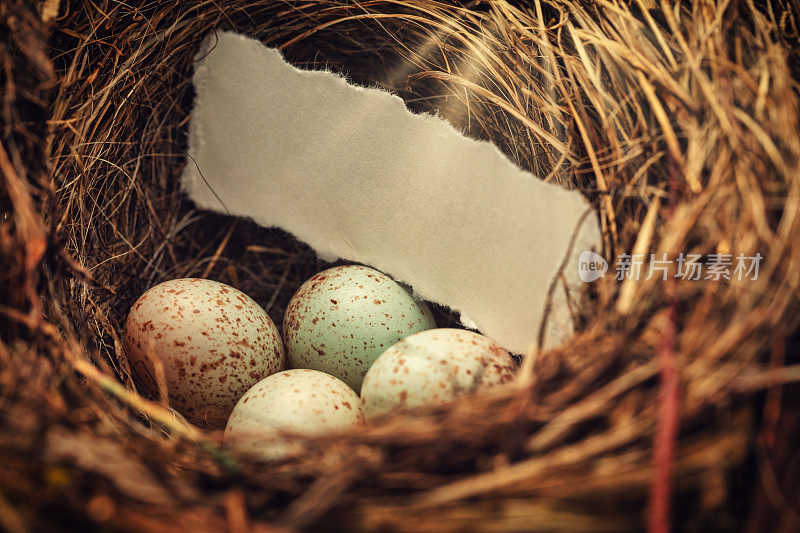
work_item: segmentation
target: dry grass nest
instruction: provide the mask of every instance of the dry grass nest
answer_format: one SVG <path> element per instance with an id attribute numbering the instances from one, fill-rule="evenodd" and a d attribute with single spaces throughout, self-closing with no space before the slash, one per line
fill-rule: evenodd
<path id="1" fill-rule="evenodd" d="M 791 349 L 800 312 L 800 143 L 798 5 L 790 1 L 688 2 L 475 1 L 462 4 L 415 0 L 147 2 L 6 0 L 0 5 L 1 127 L 0 136 L 0 527 L 10 531 L 98 528 L 168 531 L 175 527 L 219 531 L 318 529 L 425 531 L 639 530 L 800 528 L 798 359 Z M 601 280 L 586 287 L 577 336 L 560 349 L 525 354 L 518 384 L 410 417 L 391 418 L 342 438 L 309 440 L 305 454 L 280 464 L 260 465 L 227 455 L 219 446 L 220 433 L 188 426 L 155 400 L 139 396 L 119 340 L 126 313 L 138 294 L 159 281 L 182 276 L 208 277 L 232 284 L 258 300 L 278 324 L 293 290 L 323 266 L 306 247 L 280 231 L 196 210 L 178 189 L 192 102 L 192 58 L 206 34 L 230 28 L 280 48 L 295 65 L 341 71 L 357 83 L 383 87 L 403 97 L 414 111 L 435 111 L 469 135 L 491 140 L 520 165 L 545 179 L 582 191 L 596 208 L 604 233 L 604 254 L 612 262 L 623 253 L 764 255 L 757 280 Z M 440 325 L 451 318 L 439 309 Z"/>

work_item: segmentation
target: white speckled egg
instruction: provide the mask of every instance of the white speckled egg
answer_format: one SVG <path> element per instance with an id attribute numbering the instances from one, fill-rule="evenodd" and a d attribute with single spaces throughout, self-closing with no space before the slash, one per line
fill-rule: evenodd
<path id="1" fill-rule="evenodd" d="M 363 422 L 359 398 L 350 387 L 338 379 L 322 372 L 306 369 L 295 369 L 285 371 L 269 376 L 252 387 L 237 403 L 228 421 L 224 436 L 225 445 L 238 452 L 248 454 L 264 460 L 279 459 L 299 450 L 299 444 L 281 433 L 310 436 L 315 436 L 348 430 Z"/>
<path id="2" fill-rule="evenodd" d="M 289 366 L 295 368 L 308 368 L 322 371 L 339 378 L 358 392 L 365 374 L 375 359 L 384 351 L 399 340 L 414 333 L 435 327 L 435 321 L 426 304 L 415 300 L 407 290 L 383 273 L 361 265 L 348 265 L 329 269 L 317 274 L 304 283 L 291 299 L 284 318 L 283 332 Z"/>
<path id="3" fill-rule="evenodd" d="M 163 373 L 171 406 L 195 423 L 221 427 L 239 398 L 254 384 L 265 377 L 285 368 L 285 355 L 280 333 L 263 308 L 245 294 L 223 283 L 204 279 L 187 278 L 167 281 L 149 289 L 134 304 L 127 319 L 125 330 L 125 352 L 140 385 L 157 395 L 156 377 Z"/>
<path id="4" fill-rule="evenodd" d="M 468 393 L 482 387 L 510 382 L 514 377 L 517 367 L 509 353 L 493 341 L 479 334 L 466 330 L 443 328 L 420 332 L 405 338 L 385 351 L 375 362 L 366 375 L 361 392 L 362 407 L 365 417 L 369 419 L 387 413 L 396 408 L 409 408 L 440 405 L 451 401 L 461 394 Z"/>

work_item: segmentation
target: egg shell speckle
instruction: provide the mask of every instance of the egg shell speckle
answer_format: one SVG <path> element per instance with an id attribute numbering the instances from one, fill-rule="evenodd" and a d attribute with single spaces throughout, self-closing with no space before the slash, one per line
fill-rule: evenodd
<path id="1" fill-rule="evenodd" d="M 359 392 L 365 374 L 376 358 L 389 347 L 406 336 L 435 327 L 435 321 L 425 302 L 417 302 L 408 291 L 385 274 L 362 265 L 348 265 L 329 269 L 317 274 L 304 283 L 289 302 L 283 324 L 283 331 L 289 367 L 321 370 L 338 378 Z"/>
<path id="2" fill-rule="evenodd" d="M 410 408 L 439 405 L 452 401 L 460 395 L 484 387 L 510 382 L 514 377 L 517 367 L 509 353 L 493 341 L 479 334 L 466 330 L 442 328 L 425 331 L 409 336 L 386 350 L 371 367 L 365 378 L 361 393 L 362 407 L 366 418 L 370 419 L 387 413 L 397 408 Z"/>
<path id="3" fill-rule="evenodd" d="M 171 406 L 195 423 L 221 427 L 239 398 L 254 384 L 267 376 L 285 368 L 285 354 L 280 333 L 263 308 L 245 294 L 223 283 L 205 279 L 186 278 L 167 281 L 151 288 L 140 297 L 130 311 L 125 328 L 125 351 L 139 384 L 154 396 L 158 395 L 155 377 L 159 375 L 157 366 L 162 364 Z"/>
<path id="4" fill-rule="evenodd" d="M 280 459 L 299 450 L 301 445 L 284 434 L 312 436 L 345 431 L 364 423 L 359 398 L 345 383 L 334 377 L 318 371 L 306 369 L 294 369 L 284 371 L 268 377 L 253 386 L 240 400 L 234 408 L 227 425 L 224 436 L 225 445 L 240 453 L 248 454 L 264 460 Z"/>

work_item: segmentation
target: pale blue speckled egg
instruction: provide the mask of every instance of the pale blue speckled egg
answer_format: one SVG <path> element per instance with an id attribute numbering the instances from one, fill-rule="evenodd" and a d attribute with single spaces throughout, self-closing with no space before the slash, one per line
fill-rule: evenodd
<path id="1" fill-rule="evenodd" d="M 288 305 L 283 324 L 283 334 L 287 351 L 287 360 L 290 367 L 319 370 L 339 378 L 358 392 L 367 371 L 378 356 L 389 347 L 409 335 L 435 327 L 435 321 L 427 305 L 417 300 L 403 287 L 386 275 L 374 269 L 359 265 L 348 265 L 329 269 L 315 275 L 301 286 Z"/>

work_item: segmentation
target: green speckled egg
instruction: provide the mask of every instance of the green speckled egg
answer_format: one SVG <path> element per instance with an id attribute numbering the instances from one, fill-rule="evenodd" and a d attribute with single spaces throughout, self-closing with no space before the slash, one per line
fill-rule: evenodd
<path id="1" fill-rule="evenodd" d="M 333 268 L 320 272 L 303 284 L 291 299 L 284 318 L 283 330 L 289 366 L 293 368 L 308 368 L 328 373 L 340 379 L 358 392 L 367 371 L 378 356 L 389 347 L 409 335 L 435 327 L 435 320 L 426 304 L 415 300 L 409 292 L 385 274 L 362 265 L 348 265 Z"/>

